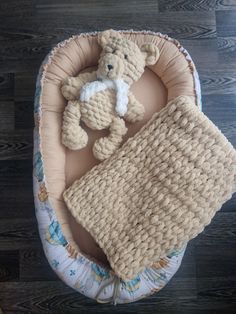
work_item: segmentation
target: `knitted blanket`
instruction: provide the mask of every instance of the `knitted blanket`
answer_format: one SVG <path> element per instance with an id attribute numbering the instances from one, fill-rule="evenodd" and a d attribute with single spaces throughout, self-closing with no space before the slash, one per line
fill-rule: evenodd
<path id="1" fill-rule="evenodd" d="M 154 263 L 174 249 L 182 247 L 185 243 L 199 234 L 210 221 L 225 201 L 231 198 L 232 193 L 236 191 L 236 151 L 216 126 L 192 103 L 188 97 L 181 96 L 169 103 L 158 113 L 154 114 L 151 120 L 137 133 L 124 144 L 113 156 L 96 166 L 84 176 L 75 182 L 64 193 L 64 199 L 69 209 L 78 222 L 88 230 L 106 254 L 111 266 L 115 273 L 123 279 L 131 279 L 146 267 L 150 267 Z"/>

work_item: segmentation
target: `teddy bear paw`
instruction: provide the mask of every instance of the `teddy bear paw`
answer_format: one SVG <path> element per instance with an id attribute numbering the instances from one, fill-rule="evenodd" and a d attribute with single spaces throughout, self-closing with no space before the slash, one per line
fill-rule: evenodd
<path id="1" fill-rule="evenodd" d="M 75 87 L 67 85 L 63 85 L 61 89 L 61 91 L 64 97 L 68 100 L 74 100 L 78 98 L 78 91 Z"/>
<path id="2" fill-rule="evenodd" d="M 104 137 L 95 141 L 93 148 L 93 154 L 95 158 L 101 161 L 102 161 L 108 158 L 113 154 L 116 149 L 115 145 L 109 139 L 109 138 Z"/>
<path id="3" fill-rule="evenodd" d="M 65 130 L 63 131 L 62 136 L 62 143 L 67 147 L 72 150 L 78 150 L 83 148 L 86 147 L 86 146 L 88 142 L 88 136 L 86 132 L 79 126 L 75 127 L 72 128 L 74 129 Z"/>

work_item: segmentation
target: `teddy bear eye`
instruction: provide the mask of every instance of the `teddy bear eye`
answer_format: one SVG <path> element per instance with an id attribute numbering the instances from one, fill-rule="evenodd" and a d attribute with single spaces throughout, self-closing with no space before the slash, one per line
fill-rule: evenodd
<path id="1" fill-rule="evenodd" d="M 128 55 L 126 53 L 124 56 L 125 59 L 128 59 Z"/>
<path id="2" fill-rule="evenodd" d="M 117 50 L 113 49 L 112 53 L 115 53 L 116 51 Z"/>

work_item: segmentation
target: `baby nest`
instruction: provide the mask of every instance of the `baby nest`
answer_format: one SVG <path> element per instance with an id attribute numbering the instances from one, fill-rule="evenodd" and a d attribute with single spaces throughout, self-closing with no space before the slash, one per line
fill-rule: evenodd
<path id="1" fill-rule="evenodd" d="M 97 42 L 97 33 L 87 33 L 75 36 L 58 44 L 45 59 L 39 71 L 36 86 L 34 114 L 35 118 L 34 141 L 34 190 L 36 214 L 41 239 L 46 256 L 52 268 L 63 281 L 77 291 L 100 302 L 108 302 L 121 303 L 132 302 L 158 291 L 165 286 L 179 268 L 186 246 L 180 250 L 171 252 L 168 256 L 160 260 L 151 267 L 146 269 L 131 280 L 125 281 L 116 276 L 110 267 L 105 255 L 88 232 L 72 217 L 63 200 L 62 192 L 99 162 L 92 155 L 92 146 L 95 140 L 104 135 L 107 131 L 94 131 L 85 127 L 89 138 L 88 146 L 78 151 L 67 150 L 61 143 L 61 131 L 62 117 L 66 102 L 60 91 L 61 82 L 69 76 L 75 76 L 82 71 L 88 71 L 96 69 L 101 48 Z M 131 87 L 132 92 L 145 107 L 145 116 L 143 120 L 128 126 L 128 131 L 125 140 L 132 136 L 150 119 L 154 112 L 159 111 L 170 101 L 181 95 L 189 96 L 201 110 L 201 95 L 198 75 L 192 59 L 186 50 L 177 41 L 159 33 L 155 33 L 147 31 L 121 31 L 122 35 L 133 41 L 139 46 L 146 42 L 152 42 L 159 48 L 160 54 L 159 59 L 155 65 L 146 67 L 145 71 L 140 80 Z"/>

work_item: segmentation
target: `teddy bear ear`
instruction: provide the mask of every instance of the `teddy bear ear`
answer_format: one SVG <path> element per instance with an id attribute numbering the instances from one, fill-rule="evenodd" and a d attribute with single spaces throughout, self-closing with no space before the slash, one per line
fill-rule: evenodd
<path id="1" fill-rule="evenodd" d="M 111 39 L 115 37 L 117 38 L 121 38 L 121 34 L 119 32 L 112 29 L 108 30 L 107 30 L 99 33 L 98 36 L 98 41 L 99 45 L 103 47 L 110 41 L 111 41 Z"/>
<path id="2" fill-rule="evenodd" d="M 150 44 L 144 44 L 141 46 L 141 50 L 145 57 L 146 65 L 154 65 L 157 61 L 159 58 L 159 49 L 154 44 L 148 43 Z"/>

